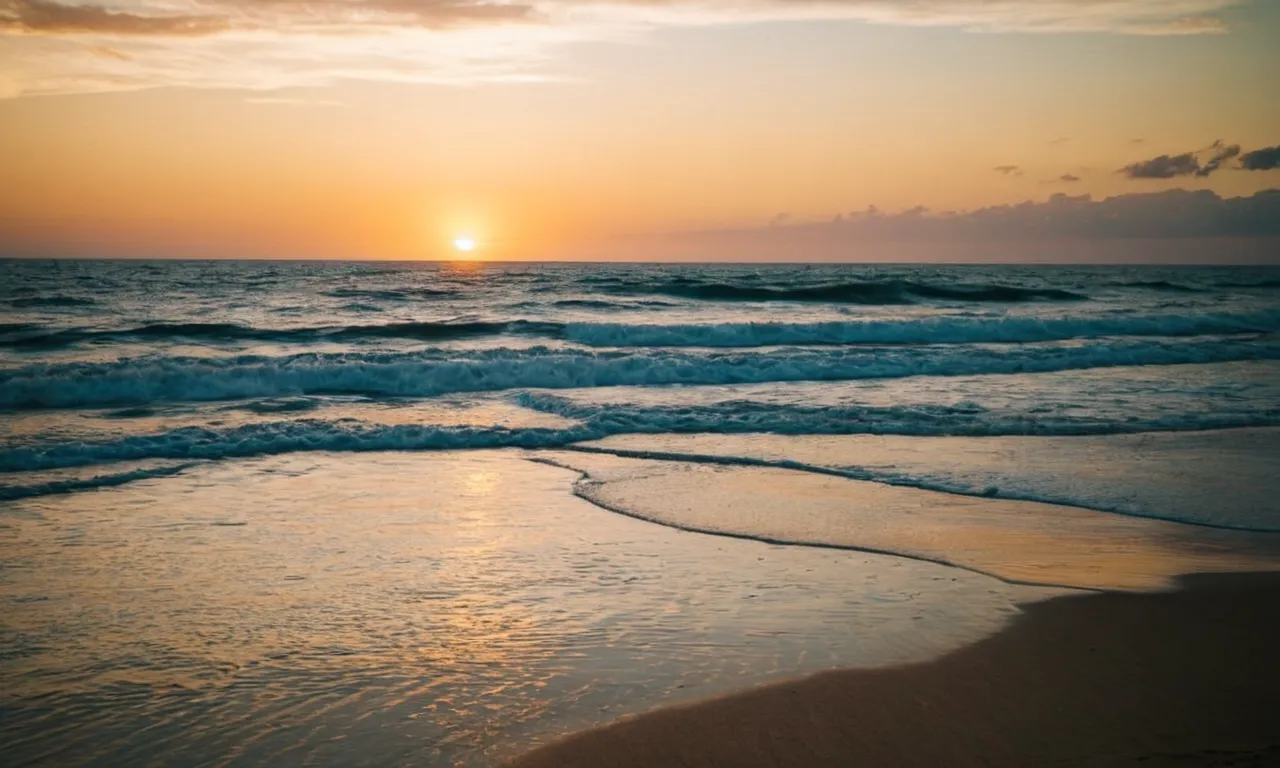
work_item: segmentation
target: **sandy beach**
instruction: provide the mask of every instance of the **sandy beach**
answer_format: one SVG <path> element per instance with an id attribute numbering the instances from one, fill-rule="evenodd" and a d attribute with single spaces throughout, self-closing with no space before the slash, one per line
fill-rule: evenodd
<path id="1" fill-rule="evenodd" d="M 822 674 L 685 706 L 670 707 L 571 736 L 513 761 L 511 768 L 594 766 L 776 766 L 1276 765 L 1280 763 L 1280 669 L 1271 656 L 1275 633 L 1280 627 L 1280 574 L 1190 575 L 1179 580 L 1177 591 L 1150 594 L 1103 593 L 1065 596 L 1030 605 L 1008 628 L 984 640 L 927 663 Z"/>

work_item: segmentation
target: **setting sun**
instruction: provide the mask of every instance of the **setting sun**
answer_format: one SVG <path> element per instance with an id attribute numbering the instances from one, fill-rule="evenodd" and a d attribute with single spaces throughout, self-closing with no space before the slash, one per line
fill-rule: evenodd
<path id="1" fill-rule="evenodd" d="M 460 236 L 454 239 L 453 243 L 455 250 L 465 253 L 469 253 L 475 250 L 476 246 L 476 242 L 473 238 L 465 236 Z"/>

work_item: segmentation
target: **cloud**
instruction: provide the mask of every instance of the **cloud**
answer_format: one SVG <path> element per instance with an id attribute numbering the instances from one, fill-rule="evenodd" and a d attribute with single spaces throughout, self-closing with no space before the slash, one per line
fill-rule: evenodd
<path id="1" fill-rule="evenodd" d="M 1248 197 L 1224 198 L 1208 190 L 1191 191 L 1179 189 L 1153 193 L 1126 194 L 1095 201 L 1089 194 L 1073 195 L 1058 193 L 1043 202 L 1030 201 L 955 213 L 930 213 L 919 208 L 874 216 L 849 216 L 818 222 L 690 233 L 685 235 L 719 241 L 749 243 L 752 238 L 774 238 L 782 244 L 849 244 L 859 242 L 900 242 L 923 241 L 956 242 L 1029 241 L 1071 239 L 1260 237 L 1280 237 L 1280 189 L 1267 190 Z"/>
<path id="2" fill-rule="evenodd" d="M 1244 170 L 1255 171 L 1265 171 L 1280 168 L 1280 145 L 1251 151 L 1240 156 L 1239 167 Z"/>
<path id="3" fill-rule="evenodd" d="M 312 99 L 285 97 L 256 97 L 245 99 L 246 102 L 255 104 L 289 106 L 343 107 L 350 106 L 345 102 L 336 100 Z"/>
<path id="4" fill-rule="evenodd" d="M 1122 167 L 1118 172 L 1131 179 L 1169 179 L 1181 176 L 1206 177 L 1221 169 L 1225 162 L 1240 155 L 1241 147 L 1235 144 L 1227 145 L 1220 140 L 1203 149 L 1176 155 L 1161 155 L 1151 159 L 1137 162 Z"/>
<path id="5" fill-rule="evenodd" d="M 134 58 L 109 46 L 103 45 L 89 45 L 86 49 L 95 55 L 105 58 L 120 61 L 132 61 Z"/>
<path id="6" fill-rule="evenodd" d="M 1196 176 L 1205 177 L 1220 169 L 1225 162 L 1240 155 L 1242 148 L 1238 145 L 1224 145 L 1220 139 L 1210 147 L 1212 153 L 1195 173 Z"/>
<path id="7" fill-rule="evenodd" d="M 662 26 L 721 25 L 765 21 L 844 20 L 883 25 L 945 27 L 985 33 L 1096 33 L 1130 35 L 1186 35 L 1224 32 L 1221 13 L 1247 0 L 81 0 L 0 0 L 0 70 L 5 71 L 9 95 L 121 90 L 162 86 L 264 89 L 321 85 L 352 79 L 416 83 L 464 83 L 561 79 L 550 67 L 556 48 L 575 42 L 627 39 Z M 120 56 L 94 54 L 106 46 Z"/>
<path id="8" fill-rule="evenodd" d="M 272 30 L 280 32 L 334 31 L 344 32 L 414 26 L 437 28 L 466 23 L 491 23 L 528 18 L 534 9 L 528 4 L 486 0 L 188 0 L 160 5 L 151 0 L 135 0 L 129 4 L 130 12 L 89 5 L 66 4 L 50 0 L 0 0 L 0 31 L 49 35 L 178 36 L 201 36 L 236 31 Z M 188 8 L 188 13 L 173 13 L 173 7 Z"/>
<path id="9" fill-rule="evenodd" d="M 994 171 L 1006 176 L 1020 176 L 1024 174 L 1019 165 L 1001 165 L 993 168 Z"/>
<path id="10" fill-rule="evenodd" d="M 1081 178 L 1078 176 L 1067 173 L 1069 174 L 1064 174 L 1058 178 L 1058 181 L 1065 183 L 1072 183 L 1081 181 Z"/>
<path id="11" fill-rule="evenodd" d="M 153 35 L 176 36 L 209 35 L 230 29 L 227 19 L 214 15 L 182 14 L 152 14 L 115 11 L 96 6 L 63 4 L 46 0 L 0 0 L 0 31 L 35 34 L 63 35 L 94 34 L 125 36 L 148 36 Z"/>

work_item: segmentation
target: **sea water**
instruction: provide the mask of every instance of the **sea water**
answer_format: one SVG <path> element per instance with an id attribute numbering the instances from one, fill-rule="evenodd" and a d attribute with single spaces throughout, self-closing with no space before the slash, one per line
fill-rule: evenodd
<path id="1" fill-rule="evenodd" d="M 1110 552 L 1109 564 L 1087 561 L 1089 587 L 1149 587 L 1184 568 L 1276 557 L 1275 459 L 1280 410 L 1280 269 L 1253 268 L 1021 267 L 10 261 L 0 263 L 0 751 L 4 764 L 487 764 L 536 741 L 657 705 L 820 669 L 926 659 L 1000 628 L 1026 596 L 1005 582 L 1070 583 L 1071 567 L 1025 557 Z M 850 547 L 846 550 L 785 546 L 685 532 L 678 528 Z M 608 453 L 630 455 L 624 475 L 609 476 Z M 946 534 L 919 542 L 947 513 Z M 672 527 L 616 515 L 589 500 Z M 1037 546 L 1007 546 L 1013 532 Z"/>

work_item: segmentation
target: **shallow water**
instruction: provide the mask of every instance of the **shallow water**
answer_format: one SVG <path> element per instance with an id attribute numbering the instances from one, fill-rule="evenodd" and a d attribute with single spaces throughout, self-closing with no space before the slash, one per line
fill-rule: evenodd
<path id="1" fill-rule="evenodd" d="M 1028 594 L 977 574 L 892 557 L 791 548 L 684 533 L 607 512 L 569 494 L 577 473 L 529 461 L 513 451 L 421 454 L 304 454 L 201 465 L 175 477 L 140 481 L 117 488 L 9 502 L 0 512 L 0 600 L 5 618 L 0 625 L 0 741 L 6 765 L 169 764 L 484 765 L 547 737 L 663 704 L 820 669 L 926 659 L 998 629 Z"/>
<path id="2" fill-rule="evenodd" d="M 996 493 L 967 495 L 937 492 L 775 466 L 747 466 L 740 457 L 710 462 L 706 453 L 693 462 L 623 457 L 602 453 L 610 442 L 549 454 L 549 459 L 585 473 L 577 488 L 579 495 L 611 510 L 685 530 L 771 542 L 897 554 L 989 574 L 1012 583 L 1104 590 L 1157 590 L 1171 587 L 1177 576 L 1190 573 L 1280 570 L 1280 533 L 1225 530 L 1053 504 L 998 498 Z M 945 438 L 932 449 L 979 463 L 988 456 L 956 438 Z M 1078 483 L 1096 472 L 1099 460 L 1072 464 L 1070 457 L 1057 468 Z M 775 449 L 811 438 L 761 437 L 757 442 Z M 705 435 L 689 440 L 650 440 L 690 446 Z M 808 445 L 791 452 L 802 457 L 816 446 Z M 1144 478 L 1134 477 L 1130 487 L 1141 487 Z M 1270 474 L 1257 485 L 1274 485 Z M 827 450 L 828 461 L 839 453 Z"/>

